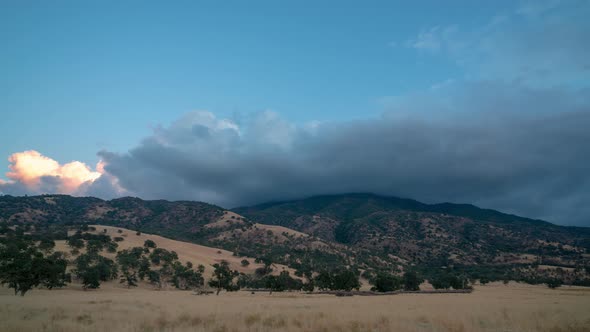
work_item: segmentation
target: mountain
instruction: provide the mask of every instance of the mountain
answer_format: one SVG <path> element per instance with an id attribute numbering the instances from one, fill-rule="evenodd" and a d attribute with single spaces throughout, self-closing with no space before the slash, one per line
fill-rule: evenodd
<path id="1" fill-rule="evenodd" d="M 343 194 L 319 196 L 284 202 L 276 202 L 227 210 L 204 202 L 154 200 L 149 201 L 128 197 L 108 201 L 95 198 L 54 195 L 24 197 L 0 196 L 0 225 L 32 225 L 59 240 L 68 236 L 56 226 L 85 223 L 120 227 L 230 251 L 235 255 L 253 257 L 258 262 L 269 262 L 286 265 L 295 270 L 299 276 L 324 269 L 350 267 L 363 271 L 366 278 L 381 270 L 399 272 L 408 269 L 415 269 L 425 274 L 447 269 L 460 270 L 473 276 L 482 275 L 498 279 L 503 277 L 524 280 L 535 280 L 548 277 L 558 277 L 568 282 L 587 279 L 590 268 L 590 228 L 558 226 L 544 221 L 534 220 L 464 204 L 425 204 L 414 200 L 368 194 Z"/>
<path id="2" fill-rule="evenodd" d="M 401 268 L 397 262 L 383 259 L 363 250 L 357 250 L 343 244 L 327 241 L 281 226 L 255 223 L 240 215 L 217 206 L 201 202 L 181 201 L 172 202 L 163 200 L 148 201 L 130 197 L 115 199 L 109 201 L 88 197 L 74 197 L 63 195 L 44 195 L 24 197 L 0 196 L 0 223 L 11 225 L 34 225 L 38 233 L 41 228 L 56 240 L 65 239 L 61 225 L 82 224 L 95 224 L 120 227 L 163 236 L 173 239 L 232 251 L 235 255 L 254 257 L 258 261 L 270 262 L 287 265 L 298 270 L 298 275 L 323 268 L 354 265 L 360 263 L 387 267 L 393 270 Z"/>
<path id="3" fill-rule="evenodd" d="M 588 253 L 590 249 L 590 228 L 558 226 L 544 221 L 525 218 L 465 204 L 426 204 L 413 200 L 362 193 L 317 196 L 299 200 L 269 203 L 248 207 L 237 208 L 233 211 L 258 222 L 288 227 L 328 241 L 333 241 L 347 245 L 358 250 L 364 249 L 381 256 L 385 255 L 397 257 L 411 264 L 435 266 L 444 266 L 452 264 L 471 265 L 488 265 L 532 263 L 572 267 L 588 265 Z"/>

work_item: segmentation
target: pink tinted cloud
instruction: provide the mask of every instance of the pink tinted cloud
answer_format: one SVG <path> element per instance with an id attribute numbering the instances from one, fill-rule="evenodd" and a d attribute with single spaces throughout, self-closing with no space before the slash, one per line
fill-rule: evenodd
<path id="1" fill-rule="evenodd" d="M 41 187 L 43 178 L 48 177 L 52 177 L 56 185 L 53 189 L 55 193 L 70 194 L 77 192 L 82 185 L 92 183 L 102 176 L 104 169 L 102 165 L 97 165 L 97 170 L 93 170 L 84 163 L 77 161 L 73 161 L 62 165 L 55 160 L 45 156 L 38 152 L 33 150 L 29 150 L 12 154 L 8 159 L 10 163 L 9 167 L 10 171 L 6 175 L 10 182 L 23 184 L 28 190 L 34 193 L 42 193 L 43 189 Z"/>

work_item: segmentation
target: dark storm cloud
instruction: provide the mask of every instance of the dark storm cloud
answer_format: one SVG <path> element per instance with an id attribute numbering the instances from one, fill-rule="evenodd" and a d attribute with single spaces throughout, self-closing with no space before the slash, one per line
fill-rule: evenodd
<path id="1" fill-rule="evenodd" d="M 424 95 L 401 99 L 378 119 L 340 123 L 328 123 L 297 126 L 287 123 L 271 112 L 260 113 L 239 127 L 229 121 L 215 119 L 212 114 L 204 112 L 191 113 L 169 127 L 160 128 L 137 147 L 124 154 L 101 152 L 107 171 L 119 180 L 120 186 L 144 198 L 195 199 L 216 203 L 227 207 L 330 193 L 369 192 L 409 197 L 430 202 L 450 201 L 472 203 L 505 211 L 566 224 L 590 225 L 590 129 L 590 110 L 585 91 L 573 92 L 556 89 L 539 91 L 512 84 L 474 83 L 430 93 L 427 106 L 433 111 L 425 113 L 414 98 L 423 99 Z M 444 119 L 436 114 L 437 105 L 445 110 Z M 476 110 L 477 103 L 486 103 Z M 418 105 L 416 112 L 409 105 Z"/>
<path id="2" fill-rule="evenodd" d="M 449 61 L 464 71 L 462 78 L 450 78 L 423 91 L 380 98 L 385 110 L 380 118 L 345 122 L 310 123 L 303 125 L 289 123 L 273 112 L 263 112 L 237 123 L 217 118 L 210 112 L 195 112 L 187 114 L 169 126 L 157 128 L 136 147 L 125 153 L 103 151 L 98 154 L 106 165 L 101 177 L 80 187 L 77 194 L 90 194 L 108 198 L 128 194 L 150 199 L 183 199 L 207 201 L 228 207 L 331 193 L 368 192 L 414 198 L 431 203 L 446 201 L 468 203 L 563 224 L 590 226 L 590 92 L 588 88 L 590 44 L 586 42 L 590 33 L 588 1 L 532 2 L 511 13 L 496 16 L 483 26 L 466 28 L 460 26 L 432 27 L 403 43 L 410 50 Z M 0 192 L 26 192 L 27 188 L 16 182 L 0 182 Z M 47 179 L 42 184 L 50 190 L 52 182 Z"/>

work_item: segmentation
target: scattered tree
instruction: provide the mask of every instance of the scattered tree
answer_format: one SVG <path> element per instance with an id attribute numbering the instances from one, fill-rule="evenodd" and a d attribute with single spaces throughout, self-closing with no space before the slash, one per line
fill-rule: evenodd
<path id="1" fill-rule="evenodd" d="M 409 291 L 416 291 L 420 290 L 420 285 L 423 281 L 418 275 L 415 271 L 408 271 L 404 273 L 403 278 L 403 286 L 404 290 Z"/>
<path id="2" fill-rule="evenodd" d="M 38 247 L 40 250 L 46 253 L 48 253 L 53 250 L 55 246 L 55 242 L 51 239 L 44 238 L 40 240 Z"/>
<path id="3" fill-rule="evenodd" d="M 191 267 L 193 267 L 192 263 L 188 262 L 184 267 L 180 262 L 176 261 L 173 265 L 173 275 L 171 280 L 173 285 L 177 288 L 187 290 L 197 288 L 203 286 L 204 282 L 204 279 L 202 275 L 204 271 L 204 266 L 200 265 L 196 271 Z"/>
<path id="4" fill-rule="evenodd" d="M 11 236 L 0 240 L 0 283 L 14 289 L 15 295 L 19 294 L 23 296 L 30 290 L 41 285 L 50 289 L 64 286 L 68 279 L 66 272 L 67 261 L 63 257 L 62 253 L 57 253 L 44 257 L 43 253 L 37 248 L 33 242 L 20 236 Z"/>
<path id="5" fill-rule="evenodd" d="M 347 269 L 340 271 L 321 271 L 315 279 L 315 284 L 319 289 L 326 290 L 326 289 L 333 290 L 341 290 L 350 291 L 353 289 L 360 289 L 360 283 L 357 274 L 351 270 Z"/>
<path id="6" fill-rule="evenodd" d="M 114 279 L 117 277 L 118 273 L 117 267 L 114 261 L 94 253 L 88 253 L 79 256 L 75 261 L 75 268 L 74 272 L 77 278 L 81 280 L 84 289 L 94 289 L 99 288 L 101 281 L 106 281 Z"/>
<path id="7" fill-rule="evenodd" d="M 374 279 L 373 282 L 374 287 L 371 289 L 378 292 L 389 292 L 401 289 L 403 284 L 402 278 L 393 275 L 388 273 L 383 272 L 379 272 Z"/>
<path id="8" fill-rule="evenodd" d="M 212 277 L 210 281 L 209 280 L 209 285 L 217 289 L 216 295 L 218 295 L 221 290 L 224 289 L 227 291 L 234 291 L 238 289 L 236 284 L 232 283 L 234 278 L 240 274 L 235 271 L 231 270 L 227 261 L 223 260 L 219 263 L 213 265 L 214 269 Z"/>
<path id="9" fill-rule="evenodd" d="M 545 282 L 548 287 L 552 289 L 555 289 L 562 286 L 563 284 L 564 283 L 560 280 L 555 278 L 550 278 L 552 279 L 549 279 Z"/>
<path id="10" fill-rule="evenodd" d="M 149 239 L 147 239 L 146 241 L 145 239 L 144 246 L 146 248 L 156 248 L 157 246 L 155 242 Z"/>

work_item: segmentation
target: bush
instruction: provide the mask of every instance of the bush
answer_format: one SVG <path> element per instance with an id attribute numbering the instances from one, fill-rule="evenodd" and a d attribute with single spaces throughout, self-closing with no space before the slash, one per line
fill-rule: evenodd
<path id="1" fill-rule="evenodd" d="M 209 286 L 216 288 L 217 290 L 216 294 L 218 295 L 222 288 L 228 291 L 234 291 L 238 290 L 238 285 L 234 284 L 233 281 L 234 277 L 238 276 L 239 273 L 230 269 L 228 261 L 223 260 L 218 264 L 213 264 L 214 270 L 212 277 L 209 281 Z"/>
<path id="2" fill-rule="evenodd" d="M 318 275 L 314 280 L 315 285 L 320 289 L 325 290 L 341 290 L 350 291 L 353 289 L 360 289 L 360 283 L 357 274 L 353 271 L 348 269 L 339 271 L 336 270 L 332 271 L 321 271 Z"/>
<path id="3" fill-rule="evenodd" d="M 204 280 L 202 273 L 204 270 L 204 266 L 200 265 L 197 271 L 192 269 L 193 265 L 188 261 L 184 267 L 180 262 L 176 261 L 173 265 L 173 270 L 172 283 L 176 288 L 181 289 L 187 290 L 197 288 L 203 286 Z"/>
<path id="4" fill-rule="evenodd" d="M 299 279 L 295 279 L 290 276 L 288 271 L 282 271 L 279 276 L 275 276 L 271 275 L 265 277 L 266 281 L 266 287 L 272 291 L 270 292 L 274 291 L 281 292 L 287 290 L 299 290 L 303 287 L 303 283 Z"/>
<path id="5" fill-rule="evenodd" d="M 156 248 L 157 246 L 155 242 L 149 239 L 144 241 L 144 247 L 149 248 Z"/>
<path id="6" fill-rule="evenodd" d="M 84 289 L 94 289 L 99 288 L 101 281 L 107 281 L 116 278 L 118 274 L 117 266 L 113 261 L 109 259 L 96 254 L 91 253 L 80 255 L 75 261 L 75 268 L 74 273 L 82 282 Z"/>
<path id="7" fill-rule="evenodd" d="M 247 259 L 243 259 L 241 262 L 241 265 L 245 267 L 249 265 L 250 263 Z"/>
<path id="8" fill-rule="evenodd" d="M 551 289 L 555 289 L 562 286 L 563 284 L 563 282 L 559 279 L 554 278 L 546 281 L 545 284 Z"/>
<path id="9" fill-rule="evenodd" d="M 432 277 L 429 281 L 435 289 L 447 289 L 452 288 L 457 290 L 462 289 L 470 289 L 471 287 L 467 278 L 463 276 L 457 276 L 453 274 L 447 273 L 443 273 Z"/>
<path id="10" fill-rule="evenodd" d="M 69 278 L 66 272 L 67 262 L 62 253 L 55 253 L 45 258 L 33 242 L 19 237 L 9 237 L 0 239 L 0 283 L 14 289 L 15 295 L 19 294 L 22 296 L 31 289 L 40 285 L 50 289 L 64 286 Z"/>
<path id="11" fill-rule="evenodd" d="M 403 278 L 403 284 L 404 290 L 409 291 L 416 291 L 420 290 L 420 285 L 423 281 L 417 274 L 417 273 L 413 271 L 409 271 L 404 273 Z"/>
<path id="12" fill-rule="evenodd" d="M 374 291 L 381 292 L 389 292 L 401 289 L 403 284 L 402 278 L 393 275 L 388 273 L 383 272 L 379 272 L 374 279 L 373 282 L 374 287 L 370 288 Z"/>

